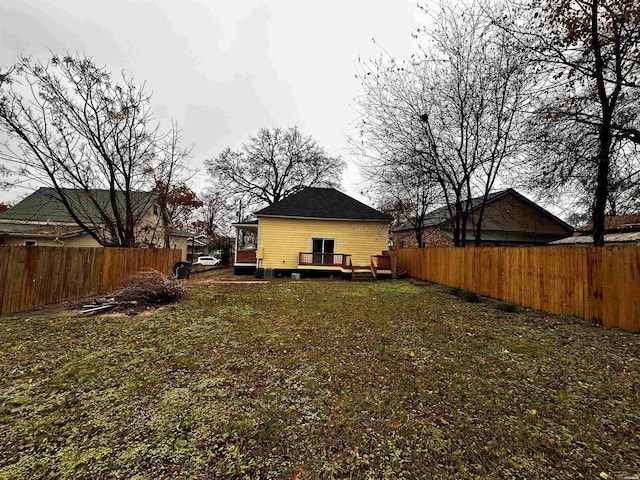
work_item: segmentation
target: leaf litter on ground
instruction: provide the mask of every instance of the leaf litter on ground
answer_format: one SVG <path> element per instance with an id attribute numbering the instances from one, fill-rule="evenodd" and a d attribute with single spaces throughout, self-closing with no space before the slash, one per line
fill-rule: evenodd
<path id="1" fill-rule="evenodd" d="M 275 281 L 265 285 L 191 284 L 187 299 L 142 317 L 7 317 L 0 319 L 0 479 L 65 478 L 542 478 L 619 477 L 640 473 L 640 336 L 567 317 L 559 317 L 522 309 L 515 313 L 498 311 L 490 302 L 468 303 L 450 295 L 445 287 L 408 280 L 370 283 Z"/>

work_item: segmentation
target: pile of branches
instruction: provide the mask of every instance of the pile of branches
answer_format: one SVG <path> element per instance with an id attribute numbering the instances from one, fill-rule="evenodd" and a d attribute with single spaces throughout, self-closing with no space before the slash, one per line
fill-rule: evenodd
<path id="1" fill-rule="evenodd" d="M 125 312 L 131 316 L 148 309 L 182 300 L 186 295 L 186 287 L 174 277 L 152 269 L 146 269 L 139 272 L 132 277 L 132 283 L 127 287 L 114 293 L 112 297 L 94 299 L 92 303 L 84 305 L 77 316 L 86 316 L 116 311 Z"/>
<path id="2" fill-rule="evenodd" d="M 119 303 L 126 303 L 135 302 L 143 307 L 152 307 L 176 302 L 182 300 L 186 294 L 186 290 L 183 284 L 170 275 L 166 275 L 154 269 L 146 269 L 137 273 L 132 279 L 132 283 L 127 287 L 117 292 L 114 296 L 115 300 Z"/>

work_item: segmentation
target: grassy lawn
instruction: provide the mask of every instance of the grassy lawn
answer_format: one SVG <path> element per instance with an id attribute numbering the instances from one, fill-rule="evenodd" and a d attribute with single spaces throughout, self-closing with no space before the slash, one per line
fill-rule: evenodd
<path id="1" fill-rule="evenodd" d="M 79 478 L 188 478 L 377 478 L 617 478 L 640 474 L 640 336 L 536 312 L 506 313 L 496 309 L 496 302 L 468 303 L 449 294 L 447 288 L 410 281 L 372 283 L 281 281 L 260 285 L 192 285 L 189 300 L 147 316 L 76 318 L 0 318 L 0 479 Z"/>

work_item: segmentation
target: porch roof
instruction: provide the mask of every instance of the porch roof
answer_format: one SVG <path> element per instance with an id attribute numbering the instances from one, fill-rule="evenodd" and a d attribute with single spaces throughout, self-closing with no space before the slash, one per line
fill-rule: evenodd
<path id="1" fill-rule="evenodd" d="M 245 221 L 233 223 L 231 225 L 237 229 L 257 229 L 258 227 L 258 220 L 253 220 L 249 221 Z"/>

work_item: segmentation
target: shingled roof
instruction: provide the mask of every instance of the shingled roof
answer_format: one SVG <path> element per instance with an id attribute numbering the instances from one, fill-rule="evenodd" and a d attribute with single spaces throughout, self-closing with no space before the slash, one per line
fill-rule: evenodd
<path id="1" fill-rule="evenodd" d="M 605 217 L 604 225 L 605 231 L 610 232 L 629 230 L 636 230 L 640 228 L 640 214 L 634 214 L 630 215 L 609 215 Z M 593 232 L 593 222 L 588 223 L 588 224 L 578 228 L 579 231 L 587 233 Z"/>
<path id="2" fill-rule="evenodd" d="M 509 188 L 504 190 L 493 192 L 487 195 L 485 206 L 508 195 L 513 195 L 551 219 L 565 227 L 570 231 L 574 231 L 573 227 L 537 204 L 524 196 L 512 188 Z M 423 227 L 440 227 L 451 222 L 451 219 L 448 208 L 444 206 L 430 212 L 426 213 L 423 219 Z M 483 203 L 483 195 L 469 200 L 469 212 L 479 209 Z M 393 229 L 394 232 L 401 231 L 412 230 L 414 227 L 412 223 L 405 223 Z"/>
<path id="3" fill-rule="evenodd" d="M 64 223 L 76 223 L 62 202 L 59 195 L 55 189 L 43 187 L 34 192 L 11 208 L 0 214 L 0 220 L 19 221 L 34 221 Z M 94 204 L 87 198 L 87 194 L 83 190 L 71 189 L 63 189 L 65 198 L 70 202 L 74 210 L 83 222 L 96 224 L 101 222 L 100 214 Z M 141 192 L 137 191 L 131 193 L 133 203 L 139 212 L 143 212 L 147 210 L 155 203 L 156 195 L 150 192 Z M 110 202 L 110 190 L 90 190 L 89 194 L 93 195 L 97 202 L 104 207 L 106 211 L 111 211 Z M 123 192 L 117 192 L 118 203 L 124 205 L 124 196 Z"/>
<path id="4" fill-rule="evenodd" d="M 392 217 L 376 210 L 333 188 L 321 188 L 307 187 L 299 192 L 256 212 L 256 216 L 330 219 L 353 220 L 391 221 Z"/>

